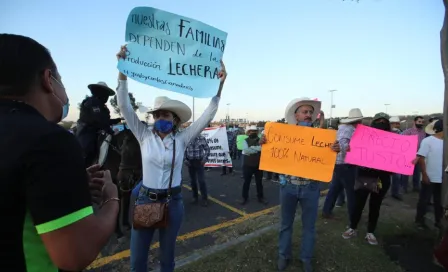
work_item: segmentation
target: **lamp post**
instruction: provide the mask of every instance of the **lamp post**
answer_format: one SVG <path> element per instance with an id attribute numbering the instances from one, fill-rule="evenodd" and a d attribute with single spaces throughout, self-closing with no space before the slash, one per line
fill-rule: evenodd
<path id="1" fill-rule="evenodd" d="M 332 112 L 334 107 L 335 109 L 335 105 L 333 103 L 333 93 L 338 90 L 329 90 L 329 91 L 331 94 L 331 102 L 330 113 L 329 124 L 327 124 L 327 128 L 328 127 L 332 125 Z"/>
<path id="2" fill-rule="evenodd" d="M 386 108 L 386 111 L 385 111 L 387 115 L 388 111 L 388 106 L 391 104 L 384 104 Z"/>

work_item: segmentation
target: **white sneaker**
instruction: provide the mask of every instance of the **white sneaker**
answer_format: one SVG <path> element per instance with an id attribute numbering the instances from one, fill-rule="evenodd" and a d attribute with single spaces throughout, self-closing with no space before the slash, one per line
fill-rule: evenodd
<path id="1" fill-rule="evenodd" d="M 351 228 L 347 228 L 349 229 L 345 231 L 342 235 L 343 238 L 345 239 L 349 239 L 356 236 L 357 235 L 357 231 Z"/>
<path id="2" fill-rule="evenodd" d="M 374 245 L 378 245 L 378 242 L 376 238 L 373 233 L 367 233 L 366 237 L 365 238 L 368 242 L 369 244 Z"/>

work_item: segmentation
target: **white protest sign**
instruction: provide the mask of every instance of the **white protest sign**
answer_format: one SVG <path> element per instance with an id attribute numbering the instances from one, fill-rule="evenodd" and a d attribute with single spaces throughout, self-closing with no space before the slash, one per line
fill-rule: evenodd
<path id="1" fill-rule="evenodd" d="M 208 167 L 221 167 L 223 166 L 232 167 L 232 163 L 231 158 L 229 153 L 228 140 L 227 136 L 226 127 L 214 127 L 210 128 L 207 128 L 200 134 L 205 137 L 210 148 L 210 154 L 207 163 L 203 166 Z"/>

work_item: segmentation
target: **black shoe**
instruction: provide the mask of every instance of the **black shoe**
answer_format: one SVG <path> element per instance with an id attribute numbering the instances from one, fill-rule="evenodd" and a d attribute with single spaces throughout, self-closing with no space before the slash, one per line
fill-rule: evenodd
<path id="1" fill-rule="evenodd" d="M 208 203 L 209 204 L 207 199 L 203 199 L 201 202 L 201 206 L 206 207 L 208 207 Z"/>
<path id="2" fill-rule="evenodd" d="M 244 200 L 240 201 L 241 206 L 242 205 L 246 205 L 248 201 L 248 199 L 242 199 Z"/>
<path id="3" fill-rule="evenodd" d="M 279 258 L 278 261 L 277 265 L 278 271 L 285 271 L 288 266 L 290 261 L 289 259 Z"/>
<path id="4" fill-rule="evenodd" d="M 392 198 L 397 199 L 395 200 L 403 201 L 403 200 L 402 196 L 398 195 L 392 195 Z"/>
<path id="5" fill-rule="evenodd" d="M 268 205 L 268 202 L 265 198 L 261 197 L 262 198 L 258 198 L 258 202 L 266 205 L 267 203 Z"/>
<path id="6" fill-rule="evenodd" d="M 417 221 L 415 222 L 418 229 L 421 230 L 428 230 L 429 228 L 426 224 L 425 222 L 421 222 Z"/>

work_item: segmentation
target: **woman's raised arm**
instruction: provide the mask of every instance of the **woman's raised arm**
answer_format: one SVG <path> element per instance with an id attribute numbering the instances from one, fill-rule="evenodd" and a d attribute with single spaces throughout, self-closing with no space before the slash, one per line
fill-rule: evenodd
<path id="1" fill-rule="evenodd" d="M 119 72 L 118 80 L 117 95 L 117 105 L 129 128 L 140 143 L 144 140 L 144 138 L 152 135 L 151 132 L 146 125 L 141 122 L 134 110 L 131 104 L 128 91 L 128 87 L 127 76 Z M 117 59 L 120 60 L 120 58 L 125 58 L 126 50 L 126 46 L 122 46 L 120 51 L 117 55 Z"/>
<path id="2" fill-rule="evenodd" d="M 213 97 L 209 105 L 200 117 L 188 127 L 179 135 L 186 145 L 187 145 L 202 132 L 202 130 L 208 126 L 215 116 L 217 112 L 221 95 L 222 90 L 227 76 L 227 72 L 224 64 L 221 60 L 221 70 L 218 75 L 220 79 L 220 84 L 216 96 Z"/>

